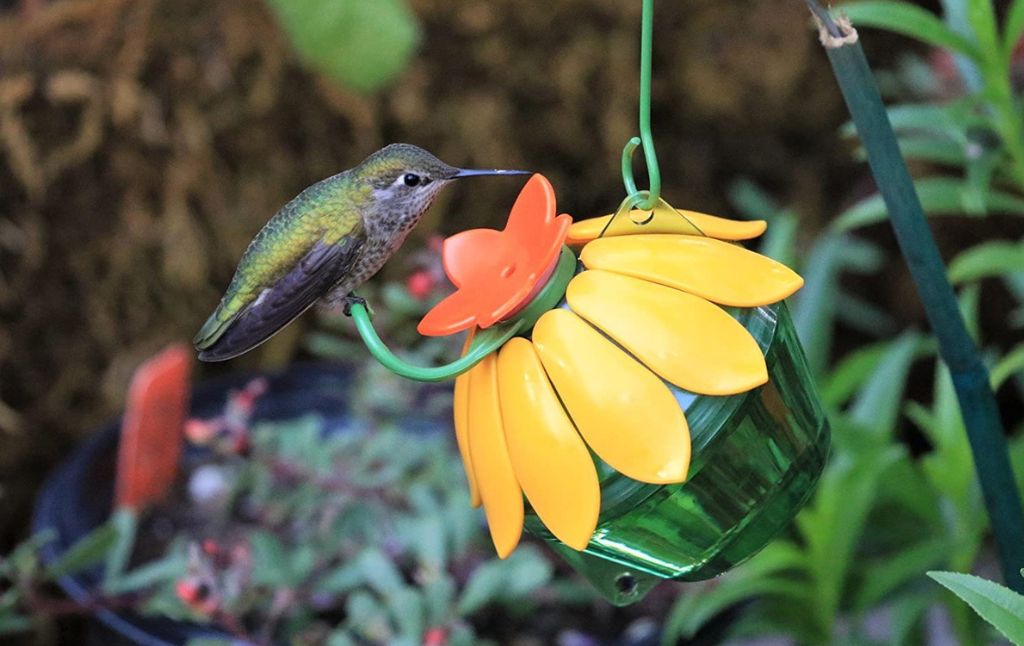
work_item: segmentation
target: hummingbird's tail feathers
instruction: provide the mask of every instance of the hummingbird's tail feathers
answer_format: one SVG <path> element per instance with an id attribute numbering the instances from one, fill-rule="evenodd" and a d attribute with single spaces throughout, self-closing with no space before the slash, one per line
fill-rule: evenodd
<path id="1" fill-rule="evenodd" d="M 193 345 L 198 350 L 204 350 L 212 346 L 221 335 L 231 319 L 224 317 L 224 311 L 225 307 L 223 302 L 217 309 L 206 321 L 202 327 L 193 339 Z"/>
<path id="2" fill-rule="evenodd" d="M 210 362 L 223 361 L 239 356 L 263 343 L 308 309 L 347 274 L 358 254 L 360 240 L 350 236 L 335 244 L 317 242 L 301 261 L 272 285 L 262 290 L 254 300 L 232 316 L 225 318 L 222 311 L 224 302 L 202 328 L 194 341 L 200 360 Z"/>

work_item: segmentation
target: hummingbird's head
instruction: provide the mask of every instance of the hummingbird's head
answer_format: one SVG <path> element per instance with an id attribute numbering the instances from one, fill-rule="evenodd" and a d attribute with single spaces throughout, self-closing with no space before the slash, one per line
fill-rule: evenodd
<path id="1" fill-rule="evenodd" d="M 509 175 L 530 174 L 525 171 L 503 170 L 476 170 L 462 169 L 448 165 L 426 150 L 410 144 L 391 144 L 369 156 L 353 170 L 358 178 L 370 185 L 376 202 L 388 205 L 390 210 L 423 214 L 443 187 L 457 179 L 473 176 L 492 175 Z"/>

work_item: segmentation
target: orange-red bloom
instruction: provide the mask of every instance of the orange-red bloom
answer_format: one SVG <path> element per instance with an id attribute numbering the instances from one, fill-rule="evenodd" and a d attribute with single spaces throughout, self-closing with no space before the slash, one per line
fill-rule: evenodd
<path id="1" fill-rule="evenodd" d="M 530 298 L 541 287 L 555 265 L 572 221 L 569 215 L 557 215 L 554 189 L 544 176 L 535 173 L 525 185 L 513 206 L 505 230 L 475 229 L 460 233 L 445 240 L 443 250 L 444 270 L 457 290 L 435 306 L 419 323 L 418 330 L 422 335 L 437 336 L 448 335 L 475 327 L 486 328 L 512 315 L 528 303 Z"/>

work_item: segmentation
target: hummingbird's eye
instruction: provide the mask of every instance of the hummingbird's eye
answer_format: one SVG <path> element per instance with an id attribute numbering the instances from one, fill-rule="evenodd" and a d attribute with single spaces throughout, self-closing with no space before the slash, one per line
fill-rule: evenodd
<path id="1" fill-rule="evenodd" d="M 420 184 L 422 178 L 416 174 L 408 173 L 404 175 L 403 180 L 406 186 L 410 187 L 414 187 Z"/>

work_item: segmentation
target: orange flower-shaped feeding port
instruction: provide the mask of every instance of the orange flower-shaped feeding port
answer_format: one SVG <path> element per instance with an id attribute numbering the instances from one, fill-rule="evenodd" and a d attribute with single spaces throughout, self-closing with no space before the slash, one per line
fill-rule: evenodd
<path id="1" fill-rule="evenodd" d="M 456 439 L 465 466 L 473 505 L 483 505 L 498 556 L 507 556 L 520 541 L 526 509 L 523 499 L 557 539 L 576 550 L 585 550 L 598 526 L 601 504 L 601 483 L 593 455 L 627 478 L 655 485 L 685 482 L 690 464 L 690 433 L 680 395 L 730 396 L 751 390 L 767 382 L 768 374 L 761 348 L 741 323 L 720 306 L 757 307 L 783 300 L 803 284 L 799 276 L 780 264 L 728 241 L 754 238 L 764 231 L 764 223 L 741 223 L 689 212 L 678 212 L 665 205 L 651 213 L 635 212 L 609 223 L 608 217 L 572 224 L 567 237 L 570 244 L 583 245 L 579 258 L 583 270 L 568 282 L 564 305 L 543 313 L 527 337 L 515 337 L 456 380 L 454 406 Z M 461 268 L 460 247 L 445 245 L 445 266 Z M 452 323 L 480 325 L 479 311 L 467 307 Z M 544 200 L 534 220 L 552 220 L 553 205 Z M 488 280 L 492 274 L 459 274 Z M 538 262 L 531 270 L 539 273 L 546 264 Z M 502 257 L 514 257 L 517 252 L 505 250 Z"/>
<path id="2" fill-rule="evenodd" d="M 457 290 L 428 312 L 418 325 L 418 331 L 425 336 L 448 335 L 475 327 L 486 328 L 516 313 L 544 283 L 557 261 L 572 221 L 570 215 L 555 215 L 555 190 L 544 176 L 535 173 L 525 185 L 513 206 L 505 230 L 477 229 L 455 234 L 444 242 L 443 257 L 445 271 Z"/>

